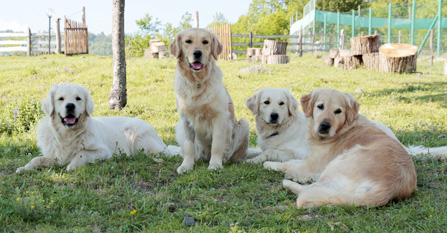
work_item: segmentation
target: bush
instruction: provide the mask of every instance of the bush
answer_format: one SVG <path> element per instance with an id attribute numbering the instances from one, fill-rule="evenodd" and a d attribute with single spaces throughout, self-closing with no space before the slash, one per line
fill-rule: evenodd
<path id="1" fill-rule="evenodd" d="M 43 116 L 44 114 L 40 108 L 40 104 L 38 100 L 35 100 L 29 97 L 22 97 L 15 100 L 7 102 L 4 106 L 0 111 L 0 134 L 6 134 L 9 136 L 15 136 L 27 132 L 34 127 Z"/>

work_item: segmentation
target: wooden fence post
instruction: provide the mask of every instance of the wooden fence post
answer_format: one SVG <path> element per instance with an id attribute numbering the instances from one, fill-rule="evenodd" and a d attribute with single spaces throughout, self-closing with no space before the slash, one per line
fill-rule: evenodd
<path id="1" fill-rule="evenodd" d="M 339 40 L 340 45 L 340 49 L 343 50 L 344 48 L 344 29 L 341 29 L 340 34 L 340 42 Z"/>
<path id="2" fill-rule="evenodd" d="M 303 42 L 302 44 L 303 40 L 303 30 L 301 27 L 299 34 L 299 56 L 302 57 L 303 55 L 303 47 L 302 49 Z"/>
<path id="3" fill-rule="evenodd" d="M 31 32 L 30 28 L 28 28 L 27 37 L 28 37 L 27 40 L 27 56 L 31 56 L 32 47 Z"/>
<path id="4" fill-rule="evenodd" d="M 253 44 L 252 37 L 252 31 L 250 31 L 249 34 L 249 48 L 252 48 Z"/>
<path id="5" fill-rule="evenodd" d="M 232 37 L 231 26 L 231 22 L 229 25 L 229 40 L 230 56 L 230 60 L 233 60 L 233 56 L 232 45 Z"/>
<path id="6" fill-rule="evenodd" d="M 61 43 L 60 26 L 60 18 L 57 18 L 56 21 L 56 42 L 57 40 L 56 47 L 56 53 L 59 54 L 61 53 Z"/>
<path id="7" fill-rule="evenodd" d="M 401 43 L 401 30 L 399 30 L 398 33 L 398 43 Z"/>

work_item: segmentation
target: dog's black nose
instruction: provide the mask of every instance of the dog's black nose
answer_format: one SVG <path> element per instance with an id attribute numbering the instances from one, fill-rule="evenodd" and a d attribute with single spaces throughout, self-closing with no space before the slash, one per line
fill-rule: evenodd
<path id="1" fill-rule="evenodd" d="M 319 126 L 319 132 L 322 133 L 328 133 L 330 128 L 331 128 L 331 123 L 327 121 L 322 121 Z"/>
<path id="2" fill-rule="evenodd" d="M 270 117 L 272 121 L 276 121 L 277 120 L 279 115 L 276 113 L 271 113 Z"/>
<path id="3" fill-rule="evenodd" d="M 201 58 L 202 54 L 202 51 L 198 50 L 194 50 L 196 51 L 193 51 L 194 58 L 199 59 L 197 58 Z"/>
<path id="4" fill-rule="evenodd" d="M 75 104 L 71 103 L 68 103 L 66 106 L 67 111 L 73 111 L 75 108 Z"/>

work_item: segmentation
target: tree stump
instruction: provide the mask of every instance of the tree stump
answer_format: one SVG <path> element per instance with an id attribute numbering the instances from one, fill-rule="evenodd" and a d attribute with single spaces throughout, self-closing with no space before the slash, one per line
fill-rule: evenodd
<path id="1" fill-rule="evenodd" d="M 286 55 L 286 51 L 288 43 L 288 42 L 277 41 L 273 40 L 264 40 L 264 44 L 262 52 L 262 55 Z"/>
<path id="2" fill-rule="evenodd" d="M 262 52 L 262 48 L 247 48 L 247 54 L 246 59 L 248 62 L 253 61 L 261 61 Z"/>
<path id="3" fill-rule="evenodd" d="M 286 51 L 288 43 L 286 42 L 270 40 L 264 40 L 264 45 L 262 51 L 262 56 L 261 58 L 262 64 L 285 64 L 289 63 L 290 60 L 288 56 L 286 56 Z"/>
<path id="4" fill-rule="evenodd" d="M 329 57 L 333 59 L 335 59 L 339 54 L 339 50 L 337 49 L 330 49 L 329 53 Z"/>
<path id="5" fill-rule="evenodd" d="M 379 70 L 379 53 L 369 53 L 367 54 L 363 54 L 363 56 L 362 57 L 365 68 L 365 69 L 370 70 Z"/>
<path id="6" fill-rule="evenodd" d="M 380 39 L 379 35 L 367 35 L 369 36 L 365 36 L 355 37 L 350 39 L 351 45 L 351 55 L 361 55 L 369 53 L 374 53 L 378 52 L 380 45 Z"/>
<path id="7" fill-rule="evenodd" d="M 361 56 L 347 55 L 349 56 L 343 56 L 343 69 L 346 70 L 350 70 L 359 68 L 361 63 Z"/>
<path id="8" fill-rule="evenodd" d="M 290 62 L 289 56 L 283 55 L 273 55 L 265 56 L 267 55 L 262 55 L 262 64 L 286 64 Z"/>
<path id="9" fill-rule="evenodd" d="M 328 57 L 324 58 L 324 60 L 325 66 L 329 66 L 328 67 L 333 65 L 334 63 L 334 58 Z"/>
<path id="10" fill-rule="evenodd" d="M 154 52 L 162 52 L 166 51 L 166 48 L 165 43 L 161 42 L 154 42 L 150 44 L 150 50 Z"/>
<path id="11" fill-rule="evenodd" d="M 338 67 L 344 64 L 343 63 L 343 62 L 340 56 L 336 56 L 338 57 L 334 58 L 334 67 Z"/>
<path id="12" fill-rule="evenodd" d="M 417 63 L 417 50 L 418 50 L 417 46 L 406 44 L 391 43 L 383 45 L 379 49 L 379 68 L 380 72 L 387 73 L 408 73 L 415 72 Z"/>

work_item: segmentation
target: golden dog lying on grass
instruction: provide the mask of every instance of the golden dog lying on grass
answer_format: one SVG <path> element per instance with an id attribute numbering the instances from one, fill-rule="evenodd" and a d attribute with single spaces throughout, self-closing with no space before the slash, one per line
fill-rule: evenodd
<path id="1" fill-rule="evenodd" d="M 71 171 L 85 163 L 93 163 L 95 160 L 112 158 L 113 153 L 118 151 L 126 153 L 129 156 L 141 150 L 151 153 L 157 153 L 164 152 L 168 155 L 173 155 L 176 153 L 167 147 L 151 125 L 138 118 L 118 117 L 90 117 L 94 110 L 94 104 L 86 87 L 79 86 L 68 85 L 64 86 L 55 86 L 48 92 L 48 96 L 42 103 L 42 109 L 46 115 L 43 121 L 38 128 L 37 137 L 38 145 L 43 156 L 35 157 L 26 165 L 17 169 L 17 173 L 29 170 L 33 170 L 41 167 L 57 165 L 61 166 L 68 163 L 67 171 Z"/>
<path id="2" fill-rule="evenodd" d="M 237 121 L 234 112 L 234 106 L 230 96 L 222 83 L 223 74 L 221 70 L 215 63 L 222 50 L 222 45 L 215 34 L 205 29 L 194 28 L 181 31 L 170 45 L 170 52 L 177 57 L 177 69 L 175 73 L 175 85 L 176 101 L 180 119 L 176 127 L 176 134 L 177 140 L 183 150 L 184 160 L 177 170 L 179 174 L 192 170 L 196 159 L 202 158 L 209 161 L 209 169 L 217 169 L 222 168 L 222 163 L 228 161 L 238 161 L 244 159 L 248 147 L 249 133 L 249 123 L 243 119 Z"/>
<path id="3" fill-rule="evenodd" d="M 318 89 L 300 99 L 304 113 L 311 121 L 309 131 L 310 156 L 305 160 L 292 160 L 284 163 L 276 162 L 265 162 L 264 167 L 284 172 L 287 178 L 291 178 L 302 183 L 317 181 L 309 185 L 303 185 L 287 180 L 283 180 L 283 186 L 298 194 L 297 206 L 301 208 L 309 208 L 327 204 L 339 205 L 348 204 L 359 206 L 381 206 L 394 199 L 402 199 L 411 195 L 416 189 L 416 172 L 412 159 L 400 142 L 385 133 L 365 117 L 358 114 L 359 103 L 354 100 L 352 95 L 329 89 Z"/>

